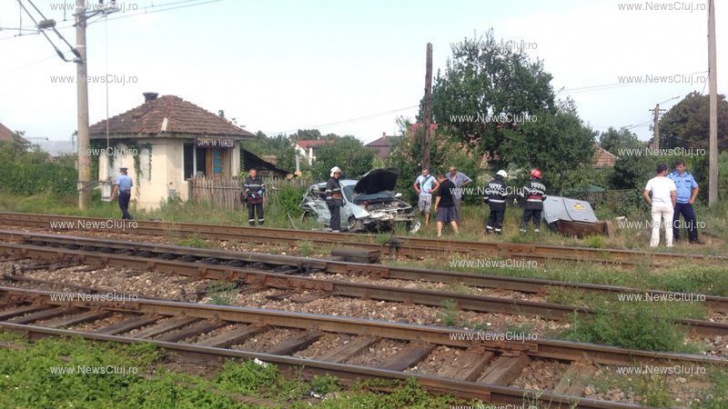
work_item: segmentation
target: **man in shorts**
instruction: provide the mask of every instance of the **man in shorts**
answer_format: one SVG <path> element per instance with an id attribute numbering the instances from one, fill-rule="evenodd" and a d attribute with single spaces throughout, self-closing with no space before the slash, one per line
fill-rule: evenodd
<path id="1" fill-rule="evenodd" d="M 452 181 L 448 180 L 444 174 L 441 172 L 438 176 L 439 186 L 437 190 L 437 197 L 435 203 L 435 208 L 438 234 L 438 238 L 442 238 L 442 232 L 443 224 L 449 222 L 453 228 L 456 235 L 459 234 L 457 220 L 457 216 L 453 193 L 455 189 L 455 185 Z"/>
<path id="2" fill-rule="evenodd" d="M 438 189 L 439 183 L 433 176 L 429 174 L 429 170 L 423 167 L 421 175 L 417 177 L 413 185 L 419 196 L 418 203 L 418 207 L 421 213 L 425 215 L 425 227 L 429 226 L 429 222 L 432 199 L 432 193 Z"/>

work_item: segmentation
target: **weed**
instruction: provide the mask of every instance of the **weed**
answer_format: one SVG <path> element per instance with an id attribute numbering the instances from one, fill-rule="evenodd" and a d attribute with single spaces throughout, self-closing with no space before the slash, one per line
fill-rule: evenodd
<path id="1" fill-rule="evenodd" d="M 198 248 L 211 248 L 212 246 L 210 243 L 203 239 L 197 234 L 188 237 L 180 240 L 176 243 L 180 246 Z"/>
<path id="2" fill-rule="evenodd" d="M 299 251 L 300 255 L 305 256 L 303 257 L 308 257 L 312 255 L 314 251 L 314 244 L 312 241 L 308 240 L 300 240 L 296 242 L 296 245 Z"/>
<path id="3" fill-rule="evenodd" d="M 312 390 L 318 394 L 323 395 L 333 392 L 340 391 L 341 389 L 338 378 L 332 376 L 328 374 L 321 376 L 314 376 L 311 382 Z"/>
<path id="4" fill-rule="evenodd" d="M 207 285 L 207 293 L 210 298 L 207 304 L 220 305 L 231 305 L 235 302 L 237 294 L 237 283 L 221 281 L 214 281 Z"/>
<path id="5" fill-rule="evenodd" d="M 442 309 L 439 314 L 439 317 L 444 326 L 456 326 L 459 321 L 459 311 L 457 307 L 457 303 L 451 299 L 446 299 L 441 303 Z"/>

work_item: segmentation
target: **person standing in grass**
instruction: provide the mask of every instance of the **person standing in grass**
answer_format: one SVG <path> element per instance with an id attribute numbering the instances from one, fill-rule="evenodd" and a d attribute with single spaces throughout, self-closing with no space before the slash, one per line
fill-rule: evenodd
<path id="1" fill-rule="evenodd" d="M 470 183 L 472 183 L 472 179 L 463 173 L 458 171 L 455 166 L 451 166 L 447 175 L 447 179 L 451 181 L 454 185 L 455 189 L 453 193 L 453 198 L 455 210 L 456 218 L 457 221 L 460 221 L 461 214 L 462 192 L 462 187 Z"/>
<path id="2" fill-rule="evenodd" d="M 695 179 L 690 173 L 686 171 L 686 164 L 682 159 L 675 162 L 675 171 L 669 174 L 668 178 L 672 180 L 676 186 L 676 204 L 674 210 L 672 225 L 673 233 L 673 240 L 678 242 L 680 229 L 680 215 L 682 214 L 688 229 L 689 242 L 692 244 L 702 244 L 698 238 L 698 233 L 696 217 L 693 207 L 699 191 L 698 185 Z"/>
<path id="3" fill-rule="evenodd" d="M 119 168 L 121 174 L 117 177 L 112 194 L 112 197 L 118 197 L 118 204 L 122 213 L 122 220 L 132 220 L 133 218 L 128 211 L 131 194 L 131 189 L 133 186 L 133 179 L 127 174 L 128 168 L 124 167 Z"/>
<path id="4" fill-rule="evenodd" d="M 264 225 L 263 194 L 265 191 L 265 185 L 261 178 L 257 174 L 257 169 L 254 167 L 249 170 L 249 176 L 244 179 L 244 194 L 246 201 L 248 210 L 249 222 L 250 226 L 255 226 L 257 220 L 259 225 Z"/>
<path id="5" fill-rule="evenodd" d="M 418 194 L 418 207 L 421 214 L 424 214 L 425 218 L 425 226 L 428 227 L 429 225 L 430 214 L 432 202 L 432 193 L 438 189 L 439 183 L 435 178 L 435 177 L 429 174 L 429 169 L 423 167 L 421 175 L 417 177 L 413 185 Z"/>
<path id="6" fill-rule="evenodd" d="M 341 209 L 344 205 L 343 200 L 343 192 L 339 180 L 341 176 L 341 170 L 338 166 L 334 166 L 330 172 L 330 178 L 327 182 L 325 191 L 327 207 L 330 213 L 330 229 L 334 232 L 341 232 Z"/>
<path id="7" fill-rule="evenodd" d="M 485 230 L 486 234 L 491 233 L 501 234 L 506 208 L 507 188 L 505 180 L 507 178 L 507 174 L 505 170 L 499 170 L 494 178 L 488 185 L 485 192 L 485 202 L 489 205 L 490 211 L 486 224 Z"/>
<path id="8" fill-rule="evenodd" d="M 533 219 L 535 233 L 539 233 L 543 209 L 544 208 L 543 201 L 546 200 L 546 188 L 542 181 L 542 172 L 538 169 L 533 169 L 530 174 L 531 179 L 519 194 L 526 199 L 522 218 L 520 232 L 526 233 L 530 220 Z"/>
<path id="9" fill-rule="evenodd" d="M 446 178 L 444 174 L 440 173 L 438 176 L 439 186 L 437 190 L 437 196 L 434 207 L 436 214 L 438 239 L 442 237 L 442 232 L 443 224 L 449 222 L 453 228 L 456 235 L 459 234 L 453 194 L 455 188 L 455 184 Z"/>
<path id="10" fill-rule="evenodd" d="M 660 240 L 660 228 L 661 222 L 665 227 L 666 247 L 673 247 L 673 232 L 671 224 L 673 220 L 673 215 L 677 197 L 675 184 L 670 178 L 666 177 L 668 166 L 662 163 L 657 166 L 657 175 L 649 180 L 643 192 L 643 196 L 646 202 L 651 205 L 652 225 L 652 231 L 650 243 L 650 247 L 657 247 Z"/>

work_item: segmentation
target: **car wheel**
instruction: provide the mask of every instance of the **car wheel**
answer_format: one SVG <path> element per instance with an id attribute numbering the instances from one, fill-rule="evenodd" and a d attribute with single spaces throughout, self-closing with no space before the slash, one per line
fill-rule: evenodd
<path id="1" fill-rule="evenodd" d="M 361 220 L 357 220 L 354 216 L 350 216 L 347 222 L 347 227 L 349 232 L 359 231 L 363 230 L 363 224 Z"/>

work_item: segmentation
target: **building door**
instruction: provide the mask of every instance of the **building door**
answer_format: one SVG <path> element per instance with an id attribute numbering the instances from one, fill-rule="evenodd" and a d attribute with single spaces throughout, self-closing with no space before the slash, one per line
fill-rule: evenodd
<path id="1" fill-rule="evenodd" d="M 228 150 L 224 149 L 217 149 L 211 148 L 207 149 L 206 158 L 207 167 L 206 172 L 207 177 L 226 177 L 229 173 L 229 167 Z"/>

